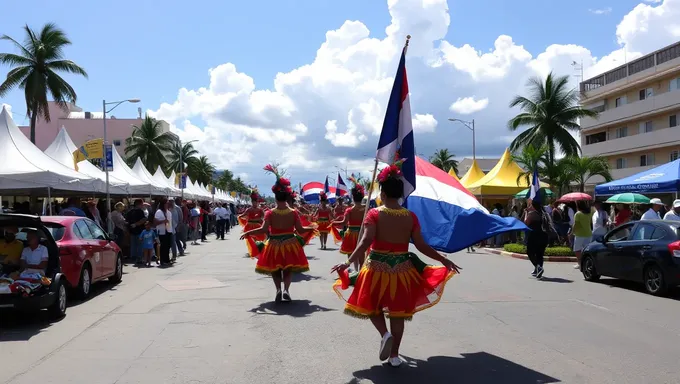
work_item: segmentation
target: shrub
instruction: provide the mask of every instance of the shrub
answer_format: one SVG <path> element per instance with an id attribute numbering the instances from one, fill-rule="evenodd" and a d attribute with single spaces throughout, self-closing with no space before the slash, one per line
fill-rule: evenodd
<path id="1" fill-rule="evenodd" d="M 564 246 L 546 247 L 545 256 L 574 256 L 573 251 L 568 247 Z M 517 244 L 512 243 L 504 245 L 504 251 L 512 253 L 525 254 L 527 253 L 526 246 L 522 244 Z"/>

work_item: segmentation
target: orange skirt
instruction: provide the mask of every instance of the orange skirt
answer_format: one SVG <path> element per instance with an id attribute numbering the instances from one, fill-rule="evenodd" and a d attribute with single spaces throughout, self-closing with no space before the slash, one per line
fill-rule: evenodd
<path id="1" fill-rule="evenodd" d="M 414 314 L 437 304 L 442 297 L 447 281 L 455 275 L 455 271 L 449 271 L 443 266 L 436 267 L 425 264 L 414 253 L 378 253 L 372 250 L 368 259 L 354 281 L 350 284 L 345 271 L 332 287 L 340 298 L 346 300 L 344 313 L 354 317 L 365 318 L 381 315 L 389 317 L 410 320 Z M 350 296 L 345 299 L 342 292 L 350 285 L 355 285 Z"/>
<path id="2" fill-rule="evenodd" d="M 324 234 L 328 234 L 331 230 L 331 222 L 325 219 L 317 219 L 318 228 L 319 233 Z"/>
<path id="3" fill-rule="evenodd" d="M 332 235 L 333 240 L 335 244 L 340 244 L 343 240 L 343 235 L 341 232 L 342 227 L 339 229 L 335 226 L 331 226 L 330 230 L 330 234 Z"/>
<path id="4" fill-rule="evenodd" d="M 359 231 L 361 227 L 359 226 L 355 227 L 351 225 L 344 233 L 342 240 L 342 243 L 340 249 L 340 253 L 348 255 L 351 255 L 357 247 Z"/>
<path id="5" fill-rule="evenodd" d="M 255 235 L 247 236 L 244 240 L 246 244 L 248 255 L 252 258 L 257 257 L 260 253 L 256 242 L 261 242 L 266 240 L 266 234 L 259 234 Z M 250 230 L 260 228 L 262 224 L 260 223 L 256 223 L 248 222 L 245 226 L 243 232 L 246 232 Z"/>
<path id="6" fill-rule="evenodd" d="M 248 221 L 249 220 L 245 217 L 237 217 L 238 224 L 243 227 L 245 227 Z"/>
<path id="7" fill-rule="evenodd" d="M 309 270 L 309 264 L 303 248 L 306 240 L 300 236 L 291 233 L 289 234 L 282 234 L 270 235 L 269 239 L 264 243 L 264 247 L 258 258 L 255 270 L 258 274 L 270 275 L 277 271 L 305 272 Z"/>

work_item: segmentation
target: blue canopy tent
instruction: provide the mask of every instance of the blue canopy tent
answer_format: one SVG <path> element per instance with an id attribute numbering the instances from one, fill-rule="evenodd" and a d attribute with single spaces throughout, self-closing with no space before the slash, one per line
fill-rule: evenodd
<path id="1" fill-rule="evenodd" d="M 599 185 L 595 187 L 595 195 L 612 195 L 625 192 L 646 193 L 659 193 L 678 192 L 680 188 L 680 159 L 676 160 L 622 179 Z"/>

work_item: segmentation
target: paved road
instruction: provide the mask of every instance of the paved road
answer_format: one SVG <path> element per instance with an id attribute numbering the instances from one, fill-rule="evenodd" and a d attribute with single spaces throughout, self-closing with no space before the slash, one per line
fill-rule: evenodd
<path id="1" fill-rule="evenodd" d="M 327 273 L 333 264 L 343 260 L 339 252 L 318 250 L 318 243 L 306 247 L 312 270 L 298 278 L 291 290 L 295 303 L 274 306 L 271 280 L 253 273 L 254 262 L 243 257 L 245 246 L 232 235 L 230 239 L 191 247 L 190 254 L 169 270 L 127 268 L 123 283 L 117 286 L 99 285 L 96 296 L 84 303 L 72 303 L 64 320 L 50 324 L 44 315 L 25 323 L 6 313 L 0 314 L 0 383 L 303 383 L 619 383 L 677 383 L 680 379 L 680 307 L 677 299 L 651 297 L 624 283 L 586 283 L 568 264 L 548 264 L 544 282 L 529 279 L 529 262 L 496 255 L 460 253 L 452 256 L 465 271 L 451 280 L 441 304 L 418 315 L 408 326 L 401 353 L 409 363 L 398 370 L 381 366 L 377 358 L 379 336 L 369 323 L 342 315 L 342 303 L 330 289 L 333 277 Z"/>

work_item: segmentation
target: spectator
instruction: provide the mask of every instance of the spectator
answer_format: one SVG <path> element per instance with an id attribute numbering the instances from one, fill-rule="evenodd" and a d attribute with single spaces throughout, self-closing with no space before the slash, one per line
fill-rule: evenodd
<path id="1" fill-rule="evenodd" d="M 593 237 L 599 236 L 603 236 L 607 233 L 608 227 L 609 217 L 607 213 L 603 208 L 601 201 L 595 201 L 594 204 L 595 211 L 593 212 L 592 219 Z"/>
<path id="2" fill-rule="evenodd" d="M 592 231 L 591 227 L 592 223 L 592 215 L 591 210 L 585 201 L 578 201 L 577 204 L 578 211 L 574 217 L 574 225 L 572 228 L 572 233 L 574 237 L 573 245 L 573 249 L 578 263 L 573 267 L 576 269 L 580 269 L 582 251 L 592 241 Z"/>
<path id="3" fill-rule="evenodd" d="M 680 199 L 677 199 L 673 202 L 672 209 L 667 212 L 664 216 L 663 219 L 665 220 L 680 221 Z"/>
<path id="4" fill-rule="evenodd" d="M 144 228 L 144 224 L 148 221 L 143 210 L 143 201 L 140 199 L 135 199 L 133 208 L 128 212 L 126 217 L 128 225 L 128 229 L 130 234 L 130 258 L 136 263 L 142 263 L 142 254 L 141 241 L 139 237 Z"/>
<path id="5" fill-rule="evenodd" d="M 228 210 L 219 203 L 217 203 L 217 207 L 213 210 L 216 217 L 216 234 L 218 241 L 219 239 L 224 240 L 225 238 L 225 232 L 227 229 L 228 224 L 230 215 L 230 211 Z"/>
<path id="6" fill-rule="evenodd" d="M 16 235 L 18 232 L 18 227 L 4 227 L 4 238 L 0 240 L 0 264 L 11 265 L 15 267 L 15 268 L 19 266 L 24 245 L 21 241 L 16 239 Z"/>
<path id="7" fill-rule="evenodd" d="M 168 266 L 170 265 L 170 253 L 172 237 L 172 218 L 170 213 L 168 210 L 168 202 L 166 198 L 161 198 L 159 202 L 158 207 L 154 215 L 154 222 L 160 243 L 160 259 L 161 267 Z"/>
<path id="8" fill-rule="evenodd" d="M 175 199 L 168 199 L 168 212 L 170 216 L 171 222 L 171 230 L 170 234 L 171 236 L 171 240 L 170 244 L 172 253 L 172 261 L 176 261 L 178 253 L 178 249 L 179 247 L 181 257 L 183 254 L 183 249 L 180 242 L 178 245 L 178 236 L 176 232 L 180 221 L 181 216 L 181 209 L 175 205 Z"/>
<path id="9" fill-rule="evenodd" d="M 64 216 L 72 216 L 87 217 L 84 211 L 80 207 L 80 201 L 76 196 L 68 198 L 66 207 L 59 212 L 59 215 Z"/>
<path id="10" fill-rule="evenodd" d="M 654 198 L 650 200 L 650 204 L 651 204 L 650 208 L 642 215 L 641 220 L 660 220 L 659 210 L 662 208 L 663 204 L 661 200 L 657 198 Z"/>
<path id="11" fill-rule="evenodd" d="M 111 219 L 114 225 L 114 236 L 116 243 L 120 246 L 122 246 L 125 236 L 125 232 L 127 231 L 128 225 L 122 213 L 126 206 L 121 202 L 117 202 L 114 207 L 114 211 L 111 214 Z"/>

